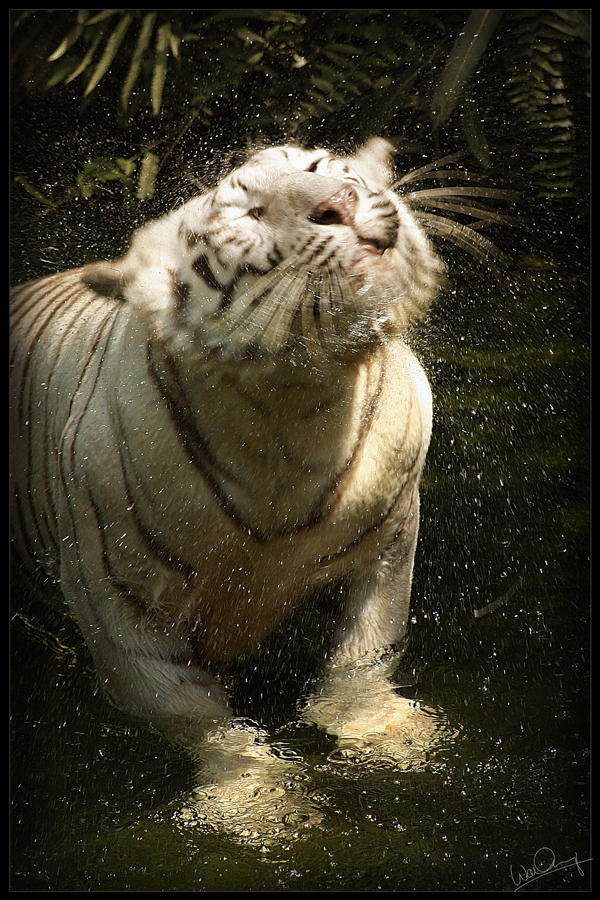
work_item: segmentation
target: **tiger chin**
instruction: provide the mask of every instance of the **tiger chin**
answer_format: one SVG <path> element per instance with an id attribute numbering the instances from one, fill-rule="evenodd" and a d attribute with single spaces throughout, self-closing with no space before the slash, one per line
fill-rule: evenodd
<path id="1" fill-rule="evenodd" d="M 12 292 L 12 541 L 21 565 L 41 569 L 57 583 L 90 648 L 100 681 L 117 703 L 133 713 L 164 720 L 227 720 L 231 715 L 225 693 L 210 668 L 255 648 L 311 593 L 335 585 L 343 601 L 331 632 L 332 673 L 400 640 L 406 629 L 419 516 L 419 483 L 431 433 L 432 401 L 426 374 L 403 339 L 410 324 L 425 315 L 439 285 L 443 267 L 407 206 L 390 188 L 392 147 L 376 138 L 351 157 L 283 145 L 257 153 L 214 188 L 137 231 L 125 256 L 27 283 Z"/>

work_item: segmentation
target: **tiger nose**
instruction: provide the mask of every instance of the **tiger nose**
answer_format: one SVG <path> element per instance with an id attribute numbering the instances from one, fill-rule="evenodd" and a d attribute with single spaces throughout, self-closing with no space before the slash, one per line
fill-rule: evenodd
<path id="1" fill-rule="evenodd" d="M 335 225 L 340 224 L 350 226 L 354 225 L 355 212 L 358 201 L 358 195 L 353 187 L 346 185 L 315 207 L 309 219 L 319 225 Z"/>

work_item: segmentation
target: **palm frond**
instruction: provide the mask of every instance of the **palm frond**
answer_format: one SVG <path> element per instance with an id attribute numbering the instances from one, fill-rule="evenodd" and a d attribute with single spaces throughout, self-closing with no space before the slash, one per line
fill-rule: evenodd
<path id="1" fill-rule="evenodd" d="M 518 121 L 530 136 L 532 156 L 536 157 L 530 168 L 539 197 L 567 198 L 572 195 L 578 171 L 585 172 L 587 152 L 584 159 L 578 146 L 578 129 L 587 131 L 589 118 L 589 13 L 586 22 L 585 11 L 571 10 L 514 10 L 515 47 L 509 59 L 508 99 L 515 109 Z"/>
<path id="2" fill-rule="evenodd" d="M 434 128 L 434 133 L 438 132 L 441 125 L 445 123 L 458 103 L 476 68 L 498 23 L 503 15 L 503 10 L 482 9 L 472 11 L 462 31 L 452 48 L 431 102 L 431 118 Z"/>
<path id="3" fill-rule="evenodd" d="M 80 119 L 98 130 L 98 140 L 118 145 L 113 163 L 127 157 L 127 202 L 149 198 L 154 192 L 153 177 L 163 174 L 166 159 L 189 175 L 189 144 L 183 139 L 192 123 L 197 147 L 217 135 L 223 147 L 242 138 L 249 143 L 294 140 L 311 145 L 322 142 L 342 148 L 381 133 L 413 153 L 445 152 L 442 148 L 462 146 L 485 168 L 492 152 L 507 148 L 507 127 L 519 145 L 523 171 L 528 171 L 539 197 L 570 198 L 585 191 L 589 163 L 586 152 L 589 123 L 589 16 L 578 10 L 505 10 L 446 11 L 396 10 L 279 10 L 275 9 L 201 10 L 106 10 L 25 10 L 12 13 L 12 90 L 17 104 L 33 93 L 73 84 L 69 97 L 81 100 Z M 431 164 L 401 178 L 401 186 L 439 178 L 440 164 Z M 446 180 L 467 181 L 458 163 L 460 154 L 446 154 Z M 116 104 L 106 135 L 94 111 L 107 109 Z M 86 175 L 86 198 L 107 189 L 105 178 L 94 187 Z M 19 172 L 33 185 L 35 172 Z M 111 151 L 103 148 L 97 155 L 105 161 Z M 487 89 L 490 76 L 499 93 Z M 70 188 L 77 197 L 77 177 Z M 432 72 L 442 74 L 432 84 Z M 438 205 L 440 212 L 457 212 Z"/>

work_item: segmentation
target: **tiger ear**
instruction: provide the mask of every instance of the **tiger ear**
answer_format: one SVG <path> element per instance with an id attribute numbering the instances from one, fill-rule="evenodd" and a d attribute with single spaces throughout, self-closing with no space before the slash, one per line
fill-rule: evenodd
<path id="1" fill-rule="evenodd" d="M 81 274 L 81 280 L 94 291 L 102 296 L 112 299 L 125 300 L 123 292 L 127 282 L 120 259 L 113 262 L 103 262 L 90 264 L 84 267 Z"/>
<path id="2" fill-rule="evenodd" d="M 392 144 L 385 139 L 376 137 L 372 138 L 363 145 L 351 159 L 352 167 L 368 181 L 375 183 L 379 188 L 387 188 L 391 184 L 393 172 L 393 156 L 396 151 Z"/>

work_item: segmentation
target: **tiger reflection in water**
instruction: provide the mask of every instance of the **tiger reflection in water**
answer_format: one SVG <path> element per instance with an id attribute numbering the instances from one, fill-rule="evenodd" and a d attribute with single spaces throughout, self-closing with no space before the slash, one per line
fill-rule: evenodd
<path id="1" fill-rule="evenodd" d="M 208 733 L 231 736 L 239 760 L 240 729 L 234 727 L 225 692 L 210 670 L 215 664 L 252 650 L 310 594 L 335 585 L 340 601 L 331 632 L 327 714 L 316 696 L 303 712 L 325 726 L 368 742 L 368 735 L 401 731 L 406 708 L 384 678 L 375 709 L 354 682 L 355 715 L 345 690 L 343 717 L 335 712 L 335 699 L 358 660 L 397 643 L 406 630 L 419 514 L 418 488 L 431 432 L 431 393 L 424 371 L 403 339 L 410 324 L 425 315 L 438 287 L 443 268 L 407 205 L 391 189 L 391 146 L 376 138 L 350 157 L 286 146 L 260 151 L 208 192 L 136 232 L 127 255 L 29 283 L 12 291 L 12 411 L 13 547 L 22 565 L 42 569 L 58 584 L 92 654 L 100 682 L 119 705 L 181 734 L 194 722 Z"/>

